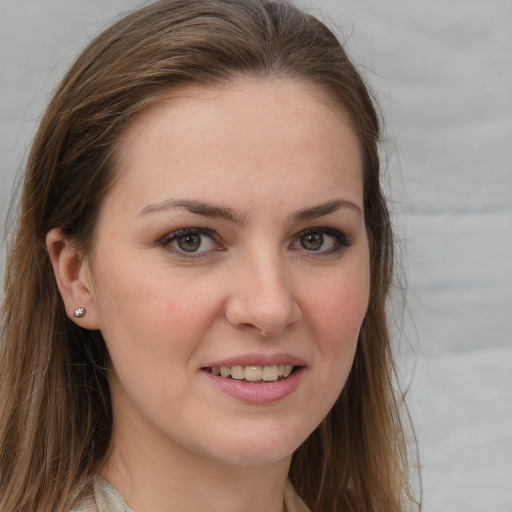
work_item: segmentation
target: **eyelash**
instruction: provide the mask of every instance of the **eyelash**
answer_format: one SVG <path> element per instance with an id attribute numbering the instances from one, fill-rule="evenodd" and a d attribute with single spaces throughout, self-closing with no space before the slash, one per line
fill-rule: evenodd
<path id="1" fill-rule="evenodd" d="M 159 245 L 183 258 L 201 258 L 206 257 L 212 252 L 224 251 L 225 249 L 219 239 L 218 235 L 214 231 L 202 228 L 184 228 L 167 234 L 159 240 Z M 322 227 L 307 228 L 294 236 L 293 241 L 290 245 L 292 246 L 296 243 L 302 246 L 292 250 L 299 252 L 304 251 L 308 257 L 323 257 L 333 256 L 343 251 L 352 245 L 352 243 L 345 234 L 335 229 Z M 188 237 L 193 237 L 200 236 L 198 250 L 204 243 L 204 238 L 208 237 L 215 246 L 215 248 L 201 251 L 196 250 L 190 251 L 186 251 L 182 248 L 173 246 L 172 244 Z M 322 246 L 326 236 L 332 238 L 335 244 L 333 248 L 327 250 L 315 249 L 310 250 L 306 248 L 301 240 L 303 237 L 322 235 Z"/>
<path id="2" fill-rule="evenodd" d="M 216 247 L 213 251 L 223 251 L 224 247 L 218 242 L 219 238 L 214 231 L 202 228 L 186 228 L 174 231 L 166 235 L 160 239 L 159 244 L 160 245 L 170 251 L 184 258 L 198 258 L 205 257 L 210 251 L 192 251 L 188 252 L 182 249 L 171 246 L 174 242 L 178 243 L 179 240 L 187 237 L 198 236 L 200 237 L 199 248 L 204 242 L 204 237 L 208 237 Z"/>
<path id="3" fill-rule="evenodd" d="M 302 249 L 297 250 L 304 250 L 307 256 L 312 257 L 333 256 L 338 254 L 353 245 L 352 244 L 351 240 L 344 234 L 338 230 L 330 228 L 320 227 L 306 229 L 298 233 L 294 238 L 296 240 L 302 245 Z M 335 244 L 333 248 L 326 250 L 309 250 L 299 241 L 306 236 L 314 236 L 317 235 L 321 235 L 324 242 L 325 236 L 332 238 Z"/>

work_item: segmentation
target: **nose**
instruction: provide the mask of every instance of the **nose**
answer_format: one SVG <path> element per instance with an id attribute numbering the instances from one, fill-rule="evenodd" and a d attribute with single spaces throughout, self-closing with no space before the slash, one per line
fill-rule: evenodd
<path id="1" fill-rule="evenodd" d="M 265 257 L 254 258 L 249 262 L 241 263 L 239 268 L 232 275 L 231 292 L 226 304 L 225 315 L 228 322 L 238 330 L 252 331 L 263 336 L 275 336 L 297 323 L 302 318 L 302 312 L 294 292 L 293 281 L 284 263 L 275 255 L 273 258 Z"/>

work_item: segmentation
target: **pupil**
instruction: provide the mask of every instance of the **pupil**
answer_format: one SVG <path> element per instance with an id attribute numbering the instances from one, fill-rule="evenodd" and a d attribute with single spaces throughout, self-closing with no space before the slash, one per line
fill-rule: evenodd
<path id="1" fill-rule="evenodd" d="M 312 250 L 318 250 L 322 247 L 323 243 L 323 235 L 319 233 L 311 233 L 301 237 L 301 244 L 305 249 Z"/>
<path id="2" fill-rule="evenodd" d="M 178 238 L 177 243 L 180 248 L 184 251 L 189 252 L 193 252 L 197 250 L 200 246 L 201 240 L 199 235 L 187 235 L 182 237 Z"/>

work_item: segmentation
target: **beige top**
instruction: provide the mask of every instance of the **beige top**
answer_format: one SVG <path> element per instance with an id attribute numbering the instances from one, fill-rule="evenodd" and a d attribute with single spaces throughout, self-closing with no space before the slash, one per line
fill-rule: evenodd
<path id="1" fill-rule="evenodd" d="M 84 501 L 70 512 L 134 512 L 124 501 L 120 494 L 117 491 L 109 482 L 100 476 L 95 479 L 93 496 Z M 297 494 L 288 480 L 285 487 L 285 493 L 284 497 L 286 510 L 288 512 L 311 512 L 308 508 Z"/>

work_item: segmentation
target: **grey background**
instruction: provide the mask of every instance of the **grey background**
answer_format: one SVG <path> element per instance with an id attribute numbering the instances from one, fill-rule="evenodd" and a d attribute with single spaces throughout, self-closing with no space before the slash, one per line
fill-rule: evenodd
<path id="1" fill-rule="evenodd" d="M 387 122 L 388 143 L 383 149 L 409 289 L 409 308 L 414 322 L 407 316 L 400 345 L 404 380 L 411 383 L 409 400 L 419 439 L 424 485 L 424 511 L 429 512 L 512 512 L 512 28 L 512 0 L 431 0 L 425 3 L 414 0 L 321 0 L 299 3 L 328 16 L 348 40 L 347 45 L 376 92 Z M 133 0 L 0 0 L 0 214 L 4 217 L 16 169 L 20 167 L 42 109 L 55 84 L 80 48 L 115 16 L 141 3 Z"/>

